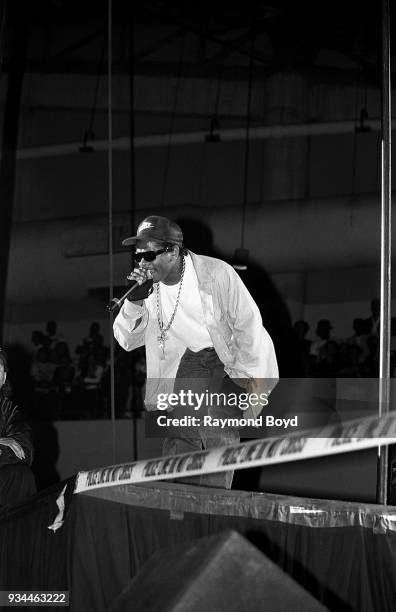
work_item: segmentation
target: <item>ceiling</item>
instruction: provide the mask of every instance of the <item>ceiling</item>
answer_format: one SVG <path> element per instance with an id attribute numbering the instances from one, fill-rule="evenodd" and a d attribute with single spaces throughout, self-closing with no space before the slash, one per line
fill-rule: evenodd
<path id="1" fill-rule="evenodd" d="M 180 74 L 181 67 L 187 76 L 220 75 L 232 79 L 247 79 L 249 63 L 256 74 L 269 75 L 275 72 L 300 70 L 325 78 L 347 79 L 359 77 L 372 84 L 381 84 L 381 2 L 371 0 L 364 4 L 357 0 L 332 0 L 297 2 L 293 0 L 252 1 L 230 0 L 225 1 L 145 0 L 141 3 L 121 0 L 113 0 L 113 72 L 149 75 Z M 104 0 L 38 0 L 31 2 L 9 0 L 2 3 L 2 42 L 3 71 L 9 70 L 11 41 L 17 31 L 27 32 L 28 41 L 25 71 L 33 73 L 57 73 L 96 74 L 105 57 L 107 28 L 108 2 Z"/>

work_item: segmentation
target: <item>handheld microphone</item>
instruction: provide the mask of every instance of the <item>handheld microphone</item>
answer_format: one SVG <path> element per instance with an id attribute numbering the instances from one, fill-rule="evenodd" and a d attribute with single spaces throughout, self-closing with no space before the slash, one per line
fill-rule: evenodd
<path id="1" fill-rule="evenodd" d="M 153 280 L 151 276 L 151 272 L 147 270 L 147 279 L 142 283 L 137 282 L 139 281 L 134 281 L 133 283 L 127 290 L 120 298 L 114 298 L 107 304 L 106 308 L 109 312 L 113 312 L 116 308 L 120 308 L 124 302 L 127 297 L 131 294 L 138 288 L 142 289 L 142 290 L 146 289 L 148 294 L 153 284 Z"/>

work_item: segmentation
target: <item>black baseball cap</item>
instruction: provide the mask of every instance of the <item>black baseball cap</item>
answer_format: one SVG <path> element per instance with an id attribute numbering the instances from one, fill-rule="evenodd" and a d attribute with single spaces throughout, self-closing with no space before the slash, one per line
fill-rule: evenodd
<path id="1" fill-rule="evenodd" d="M 182 247 L 183 241 L 183 234 L 179 225 L 173 221 L 165 217 L 159 216 L 150 216 L 146 218 L 139 224 L 136 236 L 129 237 L 122 241 L 123 246 L 135 245 L 138 240 L 155 241 L 165 242 L 177 245 Z"/>

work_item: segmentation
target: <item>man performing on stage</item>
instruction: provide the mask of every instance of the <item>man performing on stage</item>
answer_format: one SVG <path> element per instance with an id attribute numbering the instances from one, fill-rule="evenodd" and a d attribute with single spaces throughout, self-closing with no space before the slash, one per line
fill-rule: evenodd
<path id="1" fill-rule="evenodd" d="M 136 236 L 125 239 L 122 245 L 135 247 L 134 258 L 138 265 L 128 277 L 141 285 L 128 296 L 114 322 L 114 336 L 124 349 L 130 351 L 142 345 L 146 346 L 147 376 L 146 409 L 158 410 L 158 396 L 167 397 L 165 391 L 184 397 L 208 396 L 207 391 L 214 395 L 218 394 L 268 397 L 278 378 L 278 368 L 272 340 L 264 328 L 259 310 L 243 282 L 232 267 L 219 259 L 194 254 L 183 246 L 183 232 L 176 223 L 165 217 L 149 216 L 139 226 Z M 190 427 L 184 429 L 173 427 L 163 445 L 163 455 L 171 455 L 232 444 L 240 441 L 237 428 Z M 229 405 L 222 405 L 188 406 L 190 414 L 200 418 L 203 411 L 215 417 L 247 416 L 240 411 L 248 406 Z M 198 484 L 231 488 L 233 472 L 228 472 L 200 476 Z M 177 413 L 178 407 L 171 414 Z"/>

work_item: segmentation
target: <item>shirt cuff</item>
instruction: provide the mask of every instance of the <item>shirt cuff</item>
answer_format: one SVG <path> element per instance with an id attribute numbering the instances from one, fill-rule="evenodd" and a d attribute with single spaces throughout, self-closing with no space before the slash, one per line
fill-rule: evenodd
<path id="1" fill-rule="evenodd" d="M 145 314 L 146 310 L 145 306 L 140 306 L 134 303 L 127 300 L 126 299 L 123 305 L 123 314 L 130 320 L 136 320 L 140 318 Z"/>
<path id="2" fill-rule="evenodd" d="M 147 314 L 147 310 L 145 306 L 140 306 L 128 301 L 125 301 L 121 310 L 120 314 L 124 321 L 124 325 L 130 335 L 140 330 L 142 326 L 142 322 L 146 320 Z"/>

